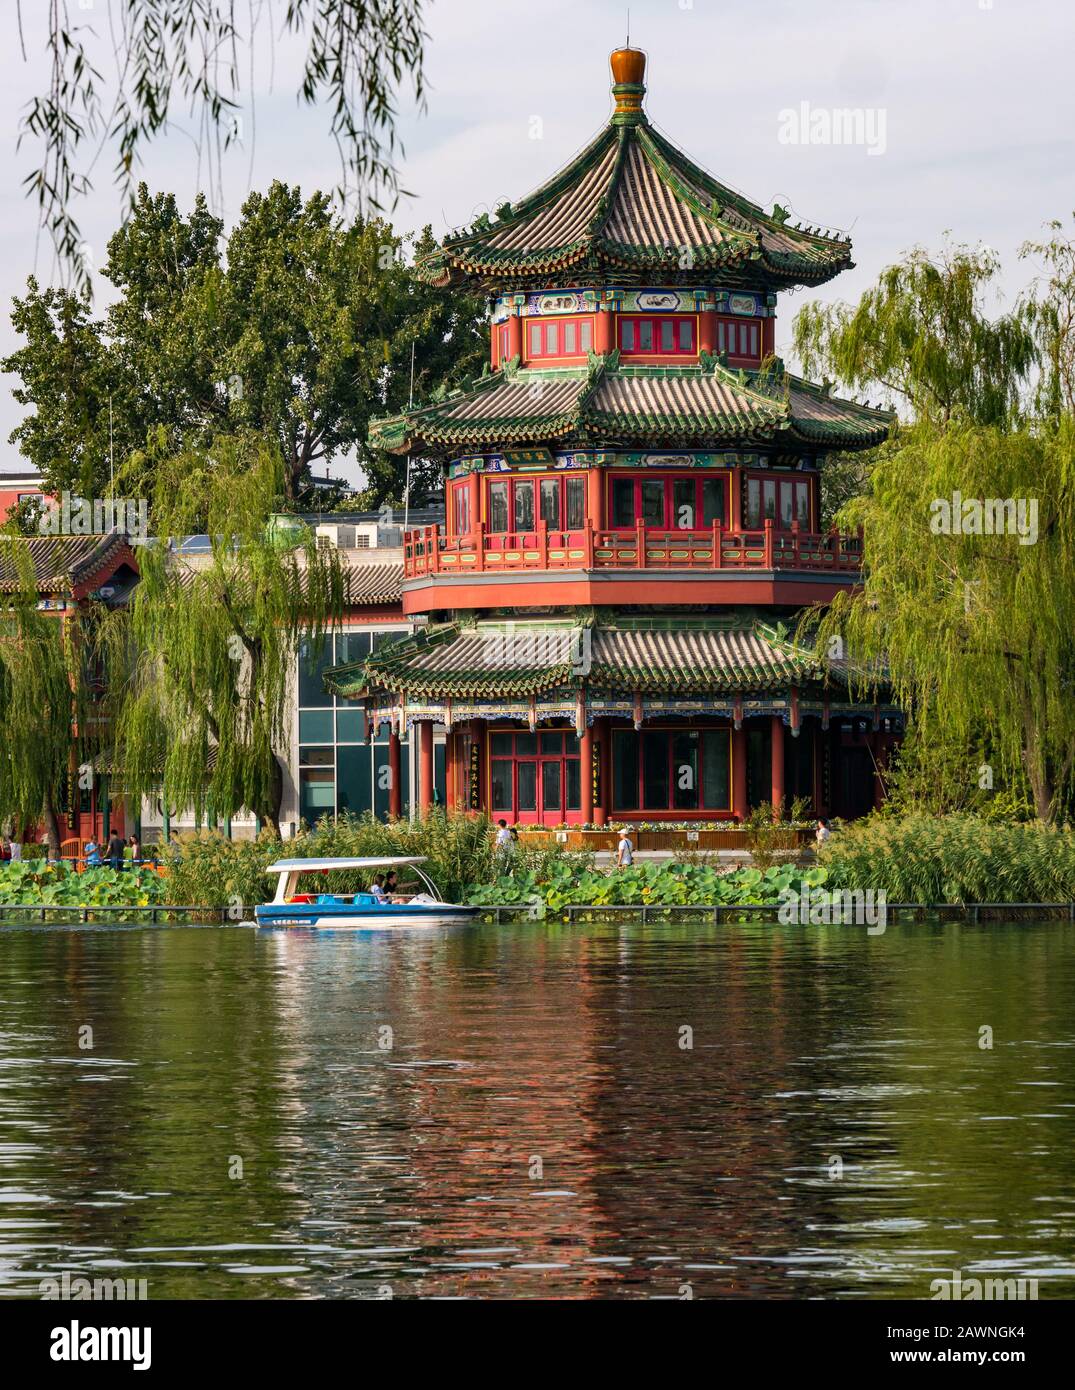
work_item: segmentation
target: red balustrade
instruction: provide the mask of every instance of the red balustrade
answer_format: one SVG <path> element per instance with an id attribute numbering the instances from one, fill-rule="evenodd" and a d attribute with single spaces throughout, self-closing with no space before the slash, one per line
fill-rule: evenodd
<path id="1" fill-rule="evenodd" d="M 404 533 L 404 574 L 409 579 L 440 573 L 610 569 L 699 570 L 784 570 L 818 572 L 855 573 L 861 566 L 862 536 L 836 532 L 815 533 L 800 530 L 796 522 L 787 530 L 776 529 L 770 521 L 760 530 L 731 530 L 716 522 L 711 528 L 686 530 L 638 526 L 633 529 L 594 528 L 588 521 L 583 529 L 569 531 L 549 530 L 543 523 L 530 532 L 488 533 L 482 525 L 466 536 L 448 537 L 433 525 Z"/>

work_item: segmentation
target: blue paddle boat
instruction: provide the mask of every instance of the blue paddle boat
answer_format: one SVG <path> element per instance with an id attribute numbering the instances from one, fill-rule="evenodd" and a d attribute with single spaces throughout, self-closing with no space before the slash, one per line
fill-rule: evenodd
<path id="1" fill-rule="evenodd" d="M 367 929 L 453 926 L 471 922 L 479 915 L 480 908 L 445 903 L 421 867 L 425 857 L 359 857 L 355 858 L 289 859 L 272 864 L 264 872 L 278 876 L 276 893 L 271 902 L 255 906 L 256 927 L 290 927 L 330 929 Z M 410 869 L 427 890 L 413 895 L 392 894 L 392 901 L 382 901 L 373 892 L 326 892 L 325 875 L 341 871 L 359 871 L 371 878 L 376 872 Z M 301 879 L 314 880 L 314 891 L 299 891 Z"/>

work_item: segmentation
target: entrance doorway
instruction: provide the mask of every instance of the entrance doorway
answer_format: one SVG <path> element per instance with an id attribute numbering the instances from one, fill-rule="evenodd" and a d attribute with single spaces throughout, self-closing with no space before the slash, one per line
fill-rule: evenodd
<path id="1" fill-rule="evenodd" d="M 511 823 L 553 825 L 581 822 L 581 766 L 579 744 L 573 729 L 543 729 L 533 733 L 493 728 L 489 733 L 489 765 L 490 811 L 494 819 L 505 818 Z"/>

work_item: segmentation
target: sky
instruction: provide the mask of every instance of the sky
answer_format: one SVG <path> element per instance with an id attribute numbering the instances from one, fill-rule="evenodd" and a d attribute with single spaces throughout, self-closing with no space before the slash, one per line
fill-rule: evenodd
<path id="1" fill-rule="evenodd" d="M 855 300 L 883 268 L 915 244 L 938 250 L 946 239 L 992 248 L 1002 260 L 1002 302 L 1010 305 L 1039 269 L 1017 253 L 1051 219 L 1070 220 L 1075 209 L 1075 83 L 1075 4 L 1070 0 L 809 0 L 632 0 L 630 41 L 648 52 L 646 112 L 650 120 L 701 166 L 766 208 L 779 201 L 807 225 L 850 233 L 856 266 L 825 287 L 780 297 L 776 350 L 790 357 L 791 319 L 805 298 Z M 426 8 L 428 99 L 423 113 L 404 90 L 399 98 L 400 173 L 408 193 L 392 215 L 400 230 L 431 224 L 439 236 L 535 188 L 571 158 L 606 121 L 611 109 L 607 56 L 625 37 L 627 6 L 600 0 L 436 0 Z M 284 0 L 248 0 L 264 18 L 251 51 L 242 51 L 241 138 L 211 181 L 181 111 L 171 132 L 144 149 L 141 175 L 153 190 L 173 191 L 188 208 L 200 186 L 229 224 L 249 192 L 279 178 L 308 190 L 335 187 L 341 174 L 326 111 L 296 101 L 303 48 L 283 31 Z M 59 280 L 49 242 L 21 185 L 34 164 L 31 143 L 16 144 L 26 104 L 48 82 L 43 0 L 22 0 L 25 60 L 17 37 L 15 0 L 2 0 L 7 39 L 0 54 L 0 118 L 5 176 L 0 184 L 0 351 L 18 346 L 7 312 L 31 272 L 45 283 Z M 94 190 L 77 206 L 92 261 L 99 265 L 123 210 L 105 150 L 93 168 Z M 94 28 L 105 85 L 111 71 L 108 0 L 67 0 L 71 17 Z M 7 437 L 22 415 L 6 377 L 0 390 L 0 472 L 25 466 Z M 824 140 L 824 126 L 834 109 L 859 112 L 856 140 Z M 109 284 L 97 275 L 95 295 L 106 303 Z"/>

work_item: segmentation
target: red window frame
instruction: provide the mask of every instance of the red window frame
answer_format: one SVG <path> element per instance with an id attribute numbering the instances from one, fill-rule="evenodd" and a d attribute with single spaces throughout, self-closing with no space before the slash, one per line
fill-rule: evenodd
<path id="1" fill-rule="evenodd" d="M 745 530 L 763 530 L 766 519 L 772 519 L 775 530 L 790 531 L 793 522 L 798 520 L 801 531 L 814 531 L 814 486 L 810 477 L 801 475 L 789 476 L 749 473 L 743 479 L 742 526 Z M 806 497 L 805 516 L 802 506 L 802 497 Z M 753 504 L 756 495 L 757 507 Z"/>
<path id="2" fill-rule="evenodd" d="M 527 361 L 542 360 L 572 360 L 586 357 L 593 345 L 594 335 L 593 315 L 577 315 L 562 317 L 528 317 L 525 321 L 524 344 Z M 566 327 L 575 326 L 575 346 L 569 351 L 566 345 Z"/>
<path id="3" fill-rule="evenodd" d="M 534 534 L 541 521 L 546 520 L 549 531 L 566 533 L 570 531 L 584 529 L 586 513 L 586 476 L 584 472 L 563 471 L 552 474 L 533 474 L 517 477 L 509 475 L 491 475 L 486 482 L 485 506 L 486 530 L 491 535 Z M 533 525 L 520 529 L 516 525 L 516 492 L 519 487 L 534 487 Z M 493 489 L 499 484 L 506 486 L 508 527 L 504 529 L 494 526 L 492 503 Z M 547 484 L 555 484 L 559 517 L 554 522 L 546 517 L 545 495 Z M 577 527 L 567 525 L 569 497 L 573 491 L 577 500 L 581 493 L 581 518 Z"/>
<path id="4" fill-rule="evenodd" d="M 715 331 L 715 350 L 718 355 L 726 354 L 730 361 L 734 359 L 743 361 L 760 362 L 762 337 L 760 320 L 733 316 L 717 316 Z M 731 333 L 735 334 L 733 341 Z"/>
<path id="5" fill-rule="evenodd" d="M 723 489 L 723 514 L 720 524 L 728 526 L 730 518 L 730 473 L 725 471 L 704 472 L 692 469 L 688 471 L 650 474 L 611 470 L 608 475 L 606 498 L 606 516 L 609 530 L 631 530 L 642 517 L 642 488 L 645 483 L 660 483 L 664 486 L 662 523 L 646 522 L 660 529 L 669 531 L 708 530 L 712 523 L 704 521 L 704 484 L 708 482 L 720 482 Z M 617 523 L 614 505 L 616 482 L 629 481 L 634 484 L 633 523 Z M 694 523 L 688 527 L 680 527 L 676 497 L 675 483 L 694 483 Z"/>
<path id="6" fill-rule="evenodd" d="M 535 733 L 517 727 L 490 726 L 487 759 L 488 811 L 494 820 L 501 817 L 524 824 L 581 823 L 581 746 L 573 729 L 539 727 Z M 534 807 L 521 809 L 519 802 L 519 768 L 521 764 L 533 765 Z M 494 774 L 506 780 L 510 791 L 510 806 L 494 806 L 493 791 L 494 764 L 500 765 Z M 545 807 L 546 777 L 550 778 L 548 789 L 552 789 L 551 773 L 546 773 L 546 766 L 556 767 L 557 805 Z M 568 806 L 568 766 L 575 763 L 574 788 L 576 805 Z M 511 740 L 511 752 L 494 751 L 494 741 L 505 736 Z M 533 742 L 533 751 L 518 751 L 519 739 Z M 559 751 L 549 751 L 549 743 L 558 739 Z"/>
<path id="7" fill-rule="evenodd" d="M 622 356 L 650 356 L 692 358 L 698 355 L 698 331 L 697 314 L 619 314 L 617 320 L 617 346 Z M 671 325 L 673 347 L 664 346 L 665 338 L 663 325 Z M 643 324 L 648 330 L 650 346 L 640 346 Z"/>
<path id="8" fill-rule="evenodd" d="M 687 725 L 644 726 L 640 731 L 621 728 L 612 730 L 610 806 L 614 815 L 653 816 L 718 816 L 731 814 L 734 783 L 734 745 L 731 726 L 722 724 L 705 728 Z M 720 806 L 705 806 L 705 762 L 701 752 L 705 736 L 721 736 L 727 739 L 726 802 Z M 651 737 L 664 736 L 667 740 L 666 757 L 665 800 L 663 804 L 647 804 L 645 797 L 645 742 L 647 735 Z M 695 763 L 696 773 L 696 806 L 676 806 L 676 794 L 679 770 L 676 764 L 675 746 L 676 735 L 697 735 Z M 626 806 L 620 801 L 618 776 L 620 761 L 616 753 L 616 741 L 625 737 L 637 739 L 637 755 L 634 806 Z"/>
<path id="9" fill-rule="evenodd" d="M 451 515 L 452 527 L 452 535 L 457 536 L 469 535 L 472 528 L 473 520 L 471 516 L 471 494 L 469 479 L 465 478 L 452 484 L 452 511 Z"/>

